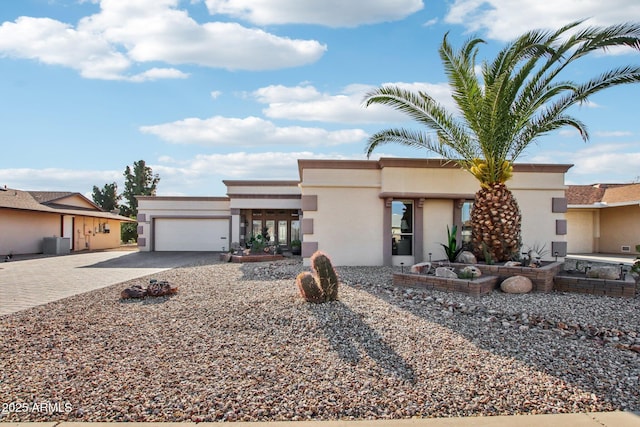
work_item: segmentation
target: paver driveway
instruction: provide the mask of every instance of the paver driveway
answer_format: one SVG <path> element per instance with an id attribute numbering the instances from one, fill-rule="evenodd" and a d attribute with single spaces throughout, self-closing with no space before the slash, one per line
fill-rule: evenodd
<path id="1" fill-rule="evenodd" d="M 35 306 L 143 276 L 189 264 L 218 262 L 218 254 L 210 252 L 159 252 L 105 251 L 30 259 L 0 263 L 0 316 Z"/>

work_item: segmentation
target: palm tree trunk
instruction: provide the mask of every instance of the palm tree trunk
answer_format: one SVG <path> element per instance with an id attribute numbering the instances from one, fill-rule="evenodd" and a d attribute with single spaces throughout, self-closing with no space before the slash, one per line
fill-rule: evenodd
<path id="1" fill-rule="evenodd" d="M 518 256 L 521 245 L 521 214 L 516 199 L 504 183 L 495 182 L 480 189 L 476 194 L 473 208 L 471 214 L 473 250 L 477 257 L 486 261 L 504 262 Z"/>

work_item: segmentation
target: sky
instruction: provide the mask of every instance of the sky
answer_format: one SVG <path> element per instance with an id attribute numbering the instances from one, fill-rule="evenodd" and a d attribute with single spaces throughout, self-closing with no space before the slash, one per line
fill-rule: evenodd
<path id="1" fill-rule="evenodd" d="M 123 191 L 125 167 L 143 159 L 160 177 L 157 195 L 224 196 L 226 189 L 221 180 L 298 179 L 297 159 L 366 159 L 364 151 L 368 137 L 378 130 L 400 126 L 410 128 L 416 124 L 386 106 L 362 107 L 363 96 L 369 91 L 386 83 L 425 91 L 450 108 L 454 108 L 438 52 L 444 33 L 456 48 L 472 36 L 484 38 L 478 59 L 491 60 L 501 47 L 529 29 L 553 29 L 582 18 L 589 25 L 612 25 L 640 16 L 640 3 L 636 0 L 564 0 L 560 3 L 531 0 L 40 0 L 4 0 L 0 12 L 0 186 L 24 190 L 74 191 L 90 196 L 93 187 L 115 182 Z M 591 137 L 586 143 L 569 127 L 542 137 L 519 158 L 518 162 L 574 164 L 566 176 L 566 184 L 591 184 L 601 182 L 637 182 L 640 178 L 640 122 L 636 100 L 640 99 L 640 84 L 607 89 L 570 112 L 588 125 Z M 622 64 L 640 64 L 640 52 L 629 50 L 595 54 L 567 72 L 563 78 L 581 81 Z M 429 153 L 386 144 L 371 157 L 437 157 Z"/>

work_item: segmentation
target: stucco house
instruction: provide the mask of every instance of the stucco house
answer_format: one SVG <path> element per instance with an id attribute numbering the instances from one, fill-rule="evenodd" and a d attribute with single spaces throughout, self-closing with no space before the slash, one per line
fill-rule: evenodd
<path id="1" fill-rule="evenodd" d="M 221 197 L 172 197 L 138 196 L 138 246 L 144 251 L 185 250 L 227 251 L 233 243 L 242 244 L 266 227 L 272 240 L 286 246 L 294 239 L 302 239 L 302 255 L 306 263 L 314 251 L 321 250 L 329 254 L 336 265 L 407 265 L 426 260 L 443 258 L 441 243 L 446 242 L 447 227 L 456 224 L 462 229 L 479 184 L 470 174 L 460 169 L 452 162 L 430 159 L 382 158 L 378 160 L 298 160 L 299 181 L 224 181 L 228 195 Z M 546 246 L 551 255 L 565 256 L 567 246 L 565 213 L 567 209 L 564 176 L 570 165 L 515 164 L 513 177 L 508 184 L 518 200 L 523 215 L 522 238 L 525 245 Z"/>
<path id="2" fill-rule="evenodd" d="M 567 234 L 568 238 L 568 252 L 576 254 L 587 253 L 636 254 L 635 246 L 640 244 L 640 184 L 595 184 L 593 185 L 569 185 L 566 191 L 566 195 L 568 206 L 567 216 L 568 226 Z"/>
<path id="3" fill-rule="evenodd" d="M 70 192 L 24 191 L 5 187 L 0 189 L 0 256 L 49 252 L 52 243 L 54 244 L 56 253 L 66 253 L 79 251 L 114 248 L 120 246 L 120 228 L 122 222 L 134 222 L 130 219 L 116 214 L 103 211 L 91 201 L 79 193 Z"/>

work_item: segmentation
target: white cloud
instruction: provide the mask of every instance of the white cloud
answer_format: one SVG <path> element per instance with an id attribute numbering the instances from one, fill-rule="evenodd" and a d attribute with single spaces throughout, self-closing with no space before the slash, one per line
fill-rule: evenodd
<path id="1" fill-rule="evenodd" d="M 594 134 L 599 137 L 607 137 L 605 138 L 611 137 L 615 138 L 622 137 L 631 136 L 633 132 L 625 131 L 598 131 L 594 133 Z"/>
<path id="2" fill-rule="evenodd" d="M 621 183 L 630 182 L 638 175 L 637 166 L 640 162 L 640 154 L 637 143 L 624 144 L 620 143 L 615 144 L 607 143 L 598 144 L 586 143 L 575 149 L 575 145 L 570 145 L 564 150 L 551 149 L 529 159 L 535 163 L 562 163 L 575 165 L 567 172 L 566 182 L 573 184 L 590 184 L 598 182 L 615 183 Z"/>
<path id="3" fill-rule="evenodd" d="M 337 0 L 325 0 L 321 1 L 311 0 L 205 0 L 211 14 L 224 14 L 249 21 L 260 25 L 283 24 L 315 24 L 333 27 L 354 27 L 359 25 L 400 20 L 422 9 L 423 5 L 422 0 L 368 0 L 364 2 Z"/>
<path id="4" fill-rule="evenodd" d="M 573 21 L 589 18 L 588 25 L 612 25 L 628 21 L 630 17 L 640 16 L 640 3 L 627 0 L 611 0 L 604 2 L 600 0 L 564 0 L 560 2 L 542 2 L 538 0 L 456 0 L 450 8 L 445 18 L 445 22 L 464 25 L 470 32 L 484 31 L 489 38 L 506 41 L 511 40 L 528 30 L 537 28 L 556 29 Z"/>
<path id="5" fill-rule="evenodd" d="M 36 191 L 70 191 L 83 193 L 90 192 L 94 185 L 101 188 L 104 184 L 114 182 L 118 183 L 119 190 L 123 190 L 123 176 L 122 171 L 73 170 L 58 168 L 46 168 L 42 169 L 24 168 L 16 168 L 12 169 L 0 169 L 0 183 L 14 189 Z"/>
<path id="6" fill-rule="evenodd" d="M 151 62 L 162 62 L 170 64 L 196 64 L 208 67 L 251 70 L 275 69 L 305 65 L 318 60 L 326 50 L 326 46 L 314 40 L 299 40 L 274 35 L 259 29 L 246 28 L 236 23 L 224 22 L 211 22 L 200 24 L 191 18 L 185 10 L 177 9 L 178 0 L 138 0 L 134 2 L 115 0 L 102 0 L 100 13 L 82 18 L 76 26 L 47 18 L 20 17 L 13 22 L 5 22 L 0 25 L 0 54 L 22 58 L 38 60 L 46 64 L 66 66 L 78 70 L 83 77 L 96 79 L 142 81 L 163 78 L 184 78 L 188 75 L 174 68 L 154 68 L 133 76 L 126 73 L 133 65 Z"/>
<path id="7" fill-rule="evenodd" d="M 353 143 L 361 143 L 368 137 L 367 133 L 360 129 L 349 129 L 334 131 L 318 128 L 294 126 L 280 127 L 269 121 L 257 117 L 231 118 L 217 116 L 206 119 L 191 118 L 158 125 L 140 127 L 141 132 L 155 135 L 168 142 L 184 144 L 197 144 L 207 146 L 221 146 L 250 147 L 270 145 L 323 146 L 334 146 Z"/>
<path id="8" fill-rule="evenodd" d="M 263 111 L 267 117 L 275 119 L 282 119 L 339 123 L 359 123 L 400 122 L 409 120 L 409 117 L 385 106 L 375 105 L 365 108 L 362 103 L 365 94 L 375 88 L 371 86 L 354 84 L 346 87 L 339 93 L 321 93 L 314 87 L 309 85 L 290 87 L 275 85 L 258 89 L 253 94 L 258 101 L 268 105 Z M 383 85 L 395 85 L 409 90 L 426 92 L 443 104 L 447 108 L 454 111 L 456 107 L 451 96 L 448 84 L 410 83 L 398 82 L 396 83 L 383 83 Z"/>
<path id="9" fill-rule="evenodd" d="M 213 99 L 217 99 L 223 93 L 220 91 L 212 91 L 211 90 L 210 95 Z"/>

